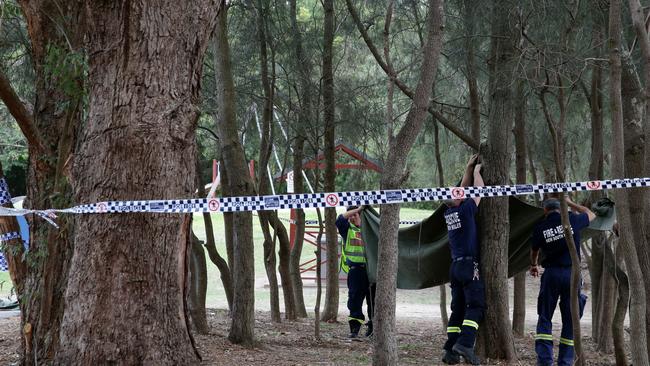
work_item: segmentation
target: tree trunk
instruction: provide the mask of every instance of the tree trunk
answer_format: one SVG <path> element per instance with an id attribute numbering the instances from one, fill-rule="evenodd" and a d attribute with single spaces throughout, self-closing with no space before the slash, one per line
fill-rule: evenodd
<path id="1" fill-rule="evenodd" d="M 235 93 L 227 34 L 227 9 L 224 5 L 224 16 L 219 18 L 214 37 L 215 41 L 215 76 L 217 88 L 217 103 L 218 107 L 216 128 L 219 135 L 223 162 L 223 172 L 228 172 L 222 176 L 223 189 L 234 196 L 248 196 L 255 195 L 254 185 L 250 176 L 243 148 L 240 141 L 236 121 L 235 106 Z M 251 346 L 254 342 L 254 253 L 252 216 L 251 212 L 239 212 L 226 215 L 232 218 L 232 254 L 228 253 L 232 275 L 234 292 L 231 325 L 228 338 L 231 342 Z M 230 237 L 226 235 L 227 244 Z"/>
<path id="2" fill-rule="evenodd" d="M 438 179 L 438 184 L 441 188 L 445 186 L 444 181 L 444 174 L 440 150 L 439 131 L 438 125 L 434 122 L 433 124 L 434 132 L 435 156 Z M 448 324 L 447 297 L 446 285 L 439 285 L 440 297 L 440 307 L 441 317 L 444 329 L 446 329 Z"/>
<path id="3" fill-rule="evenodd" d="M 275 211 L 271 211 L 271 219 L 269 222 L 274 231 L 274 239 L 277 239 L 279 246 L 279 267 L 280 279 L 283 290 L 283 296 L 285 308 L 285 318 L 289 320 L 296 320 L 296 311 L 293 284 L 290 274 L 290 246 L 288 233 L 285 226 L 279 219 Z"/>
<path id="4" fill-rule="evenodd" d="M 24 0 L 19 2 L 26 21 L 35 78 L 35 93 L 33 113 L 19 98 L 4 75 L 0 72 L 0 97 L 18 124 L 28 143 L 29 159 L 26 207 L 37 209 L 68 207 L 71 203 L 71 189 L 69 181 L 69 159 L 76 145 L 76 132 L 81 118 L 80 107 L 82 92 L 70 94 L 65 92 L 62 84 L 72 85 L 80 90 L 84 89 L 80 69 L 63 71 L 70 74 L 64 79 L 58 75 L 52 75 L 45 67 L 48 50 L 61 50 L 66 57 L 79 49 L 83 39 L 81 28 L 81 9 L 75 1 Z M 50 362 L 59 344 L 59 331 L 64 309 L 64 294 L 67 283 L 67 277 L 73 245 L 71 240 L 72 222 L 69 217 L 62 217 L 57 220 L 61 230 L 54 230 L 41 219 L 31 221 L 31 244 L 30 255 L 33 266 L 23 281 L 21 299 L 21 343 L 22 363 L 29 365 L 42 362 Z"/>
<path id="5" fill-rule="evenodd" d="M 650 163 L 645 160 L 650 157 L 649 149 L 645 147 L 646 136 L 650 136 L 650 84 L 650 37 L 646 28 L 644 12 L 639 0 L 628 0 L 630 12 L 642 54 L 642 60 L 644 87 L 635 97 L 635 102 L 640 98 L 643 104 L 639 103 L 639 118 L 634 118 L 626 121 L 625 112 L 627 101 L 625 97 L 626 75 L 629 69 L 637 84 L 638 80 L 630 60 L 625 60 L 623 67 L 623 79 L 622 90 L 623 96 L 625 155 L 624 159 L 626 163 L 625 172 L 629 177 L 643 177 L 645 173 L 650 173 Z M 650 255 L 646 243 L 650 238 L 650 230 L 645 228 L 650 224 L 650 214 L 645 211 L 645 204 L 650 203 L 650 196 L 647 189 L 636 189 L 632 191 L 628 191 L 628 195 L 634 195 L 635 199 L 630 199 L 630 211 L 638 214 L 632 215 L 632 225 L 636 229 L 633 233 L 640 265 L 645 280 L 646 299 L 650 298 L 650 274 Z M 650 334 L 650 307 L 646 307 L 646 335 Z M 650 352 L 650 338 L 646 338 L 647 348 Z M 626 67 L 628 63 L 631 67 Z"/>
<path id="6" fill-rule="evenodd" d="M 516 184 L 525 184 L 527 175 L 526 164 L 526 118 L 527 104 L 523 81 L 518 81 L 515 98 L 514 136 L 515 148 Z M 526 272 L 524 271 L 514 276 L 513 313 L 513 331 L 516 336 L 523 337 L 525 329 L 526 305 Z"/>
<path id="7" fill-rule="evenodd" d="M 324 192 L 335 192 L 335 180 L 336 176 L 335 163 L 335 106 L 334 91 L 333 62 L 334 18 L 334 0 L 323 0 L 324 16 L 323 61 L 322 72 L 323 98 L 324 140 L 325 168 L 324 177 Z M 327 270 L 325 304 L 320 320 L 331 322 L 336 321 L 338 313 L 339 291 L 339 285 L 338 236 L 335 224 L 336 212 L 335 208 L 325 208 L 325 232 L 327 244 Z"/>
<path id="8" fill-rule="evenodd" d="M 129 3 L 92 4 L 85 8 L 89 23 L 86 33 L 89 58 L 89 112 L 73 171 L 76 202 L 99 202 L 108 200 L 167 199 L 193 196 L 195 165 L 195 128 L 198 117 L 197 101 L 204 54 L 220 8 L 209 2 L 199 1 L 190 3 L 164 2 L 155 6 L 139 6 Z M 166 365 L 197 363 L 199 358 L 187 325 L 185 295 L 185 284 L 188 273 L 187 248 L 190 218 L 182 215 L 122 214 L 83 215 L 76 218 L 75 248 L 70 269 L 65 312 L 61 327 L 61 346 L 55 361 L 62 364 L 97 364 L 113 359 L 128 364 L 151 363 Z M 156 42 L 156 34 L 164 34 L 164 42 Z M 112 302 L 120 298 L 118 307 Z"/>
<path id="9" fill-rule="evenodd" d="M 463 0 L 463 4 L 465 33 L 465 40 L 466 56 L 465 60 L 466 66 L 466 76 L 468 84 L 471 127 L 471 135 L 473 140 L 480 143 L 480 102 L 477 82 L 474 49 L 474 38 L 475 12 L 476 2 L 469 0 Z"/>
<path id="10" fill-rule="evenodd" d="M 486 310 L 484 324 L 481 328 L 484 335 L 486 356 L 490 358 L 503 359 L 511 361 L 516 358 L 508 308 L 508 276 L 507 272 L 509 231 L 508 206 L 508 198 L 490 198 L 482 202 L 479 217 L 481 249 L 481 272 L 484 276 L 486 288 L 486 302 L 489 306 Z M 486 185 L 508 184 L 510 161 L 509 132 L 513 122 L 513 114 L 511 82 L 513 73 L 513 63 L 514 41 L 511 33 L 509 7 L 507 3 L 495 2 L 493 6 L 491 51 L 489 67 L 490 75 L 490 98 L 488 139 L 486 148 L 482 149 L 482 157 L 484 164 L 484 178 Z"/>
<path id="11" fill-rule="evenodd" d="M 625 334 L 624 325 L 630 294 L 629 284 L 627 275 L 621 267 L 622 261 L 620 257 L 616 257 L 610 246 L 612 240 L 608 240 L 605 244 L 605 267 L 611 277 L 615 279 L 618 290 L 618 298 L 616 304 L 614 316 L 611 325 L 611 333 L 613 337 L 613 342 L 617 366 L 627 366 L 628 364 L 625 343 Z M 615 245 L 613 242 L 611 245 Z"/>
<path id="12" fill-rule="evenodd" d="M 427 40 L 423 52 L 423 59 L 418 82 L 413 100 L 403 126 L 396 136 L 389 135 L 389 152 L 384 167 L 381 180 L 381 189 L 396 189 L 400 187 L 406 176 L 404 171 L 407 157 L 423 125 L 434 84 L 442 42 L 444 27 L 444 13 L 442 0 L 429 0 L 429 14 L 427 22 Z M 400 205 L 382 205 L 377 272 L 377 289 L 376 308 L 373 321 L 375 332 L 375 350 L 373 358 L 373 365 L 394 365 L 398 363 L 397 343 L 395 335 L 395 301 L 397 277 L 397 240 Z M 389 75 L 390 80 L 394 81 L 395 75 Z M 387 15 L 387 23 L 391 19 Z"/>
<path id="13" fill-rule="evenodd" d="M 229 311 L 232 311 L 233 291 L 232 277 L 230 268 L 227 262 L 219 253 L 217 249 L 214 235 L 214 231 L 211 218 L 211 214 L 206 212 L 202 215 L 204 220 L 205 232 L 206 237 L 205 250 L 207 250 L 210 261 L 218 268 L 228 305 Z M 199 197 L 206 197 L 205 187 L 199 180 L 197 174 L 197 193 Z M 226 13 L 225 11 L 219 14 L 218 19 L 218 26 L 219 26 Z M 224 187 L 228 179 L 222 179 Z M 198 170 L 198 157 L 197 159 L 197 172 Z M 205 253 L 203 253 L 203 259 L 205 259 Z"/>
<path id="14" fill-rule="evenodd" d="M 227 263 L 231 273 L 231 280 L 233 276 L 234 238 L 234 229 L 233 227 L 234 213 L 223 213 L 224 227 L 224 238 L 226 247 Z M 221 159 L 219 169 L 221 177 L 222 196 L 224 197 L 233 196 L 230 187 L 231 186 L 229 176 L 227 171 L 225 168 L 226 165 L 223 159 Z M 218 22 L 214 38 L 217 39 L 217 34 L 220 26 Z M 215 125 L 219 121 L 215 119 Z M 229 308 L 232 312 L 232 307 Z"/>
<path id="15" fill-rule="evenodd" d="M 269 175 L 267 170 L 273 142 L 272 126 L 275 74 L 269 75 L 267 47 L 266 21 L 268 14 L 268 3 L 264 0 L 256 1 L 257 32 L 260 49 L 260 57 L 261 79 L 264 98 L 260 147 L 257 176 L 258 194 L 263 195 L 268 194 L 270 190 Z M 262 228 L 264 239 L 264 263 L 269 283 L 271 316 L 272 321 L 277 322 L 281 321 L 279 305 L 279 290 L 276 270 L 277 266 L 275 251 L 275 238 L 270 232 L 271 211 L 258 211 L 259 221 Z"/>
<path id="16" fill-rule="evenodd" d="M 620 0 L 611 0 L 610 5 L 609 23 L 610 71 L 610 97 L 612 116 L 612 170 L 613 178 L 623 178 L 625 173 L 623 119 L 623 109 L 621 93 L 621 80 L 622 76 L 621 57 L 621 5 Z M 630 299 L 630 323 L 636 325 L 646 324 L 646 300 L 643 276 L 637 254 L 633 235 L 629 235 L 632 225 L 629 198 L 626 190 L 614 190 L 613 194 L 617 207 L 617 216 L 620 227 L 620 243 L 628 272 L 630 287 L 630 292 L 634 294 Z M 647 335 L 645 326 L 632 326 L 631 331 L 632 339 L 631 346 L 633 365 L 648 365 Z"/>
<path id="17" fill-rule="evenodd" d="M 302 167 L 304 155 L 305 127 L 309 122 L 311 114 L 311 98 L 310 81 L 311 67 L 308 59 L 305 55 L 302 45 L 302 33 L 297 22 L 296 0 L 290 0 L 290 13 L 296 62 L 295 66 L 299 71 L 299 105 L 298 120 L 294 127 L 295 135 L 293 147 L 293 161 L 294 193 L 304 193 L 303 171 Z M 293 292 L 297 317 L 306 318 L 307 314 L 303 293 L 303 286 L 300 269 L 300 263 L 304 241 L 305 221 L 304 210 L 296 209 L 295 235 L 290 258 L 290 273 L 293 285 Z"/>
<path id="18" fill-rule="evenodd" d="M 188 302 L 192 323 L 196 332 L 200 334 L 209 334 L 206 312 L 207 271 L 205 253 L 201 241 L 192 233 L 190 238 L 191 242 L 190 261 L 190 274 L 189 278 L 190 284 L 190 294 Z"/>

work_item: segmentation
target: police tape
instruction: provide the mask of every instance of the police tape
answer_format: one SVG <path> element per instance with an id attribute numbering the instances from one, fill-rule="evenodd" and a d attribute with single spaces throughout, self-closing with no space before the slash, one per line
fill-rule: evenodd
<path id="1" fill-rule="evenodd" d="M 628 178 L 608 180 L 564 183 L 552 183 L 471 187 L 453 187 L 360 191 L 252 196 L 211 198 L 200 198 L 165 200 L 145 200 L 109 201 L 86 204 L 64 209 L 36 210 L 0 208 L 0 216 L 7 215 L 16 216 L 34 213 L 50 218 L 57 213 L 82 214 L 133 213 L 198 213 L 202 212 L 215 213 L 291 209 L 322 208 L 356 205 L 395 204 L 411 202 L 437 201 L 478 197 L 498 197 L 583 191 L 594 191 L 612 189 L 650 187 L 650 178 Z"/>

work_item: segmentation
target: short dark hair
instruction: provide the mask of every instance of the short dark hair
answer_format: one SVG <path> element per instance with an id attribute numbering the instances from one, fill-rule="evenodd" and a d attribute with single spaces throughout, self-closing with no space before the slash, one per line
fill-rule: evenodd
<path id="1" fill-rule="evenodd" d="M 543 204 L 544 209 L 549 210 L 547 211 L 559 210 L 560 208 L 560 202 L 558 199 L 554 198 L 549 198 L 544 201 Z"/>
<path id="2" fill-rule="evenodd" d="M 358 208 L 360 206 L 353 205 L 351 206 L 349 206 L 346 208 L 346 212 L 354 210 Z"/>

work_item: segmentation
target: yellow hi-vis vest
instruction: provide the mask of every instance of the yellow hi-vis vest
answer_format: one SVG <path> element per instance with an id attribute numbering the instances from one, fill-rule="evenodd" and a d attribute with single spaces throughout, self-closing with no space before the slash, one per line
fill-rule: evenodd
<path id="1" fill-rule="evenodd" d="M 365 248 L 365 243 L 362 238 L 360 228 L 350 223 L 350 227 L 349 227 L 346 240 L 344 244 L 341 256 L 341 269 L 347 274 L 349 270 L 348 261 L 352 263 L 364 264 L 366 263 Z"/>

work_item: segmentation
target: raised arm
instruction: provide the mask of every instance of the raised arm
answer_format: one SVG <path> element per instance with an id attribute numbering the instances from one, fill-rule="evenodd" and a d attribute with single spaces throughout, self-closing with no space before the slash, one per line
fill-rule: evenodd
<path id="1" fill-rule="evenodd" d="M 478 154 L 474 154 L 469 160 L 467 164 L 465 172 L 463 178 L 461 182 L 461 187 L 466 187 L 471 185 L 472 183 L 473 174 L 474 170 L 474 167 L 478 158 Z"/>
<path id="2" fill-rule="evenodd" d="M 482 165 L 480 164 L 476 164 L 473 170 L 473 172 L 474 186 L 479 187 L 480 187 L 484 186 L 484 182 L 482 176 L 480 172 Z M 481 197 L 474 197 L 473 199 L 475 202 L 477 206 L 478 206 L 481 200 Z"/>
<path id="3" fill-rule="evenodd" d="M 347 211 L 341 214 L 345 219 L 347 219 L 351 216 L 355 214 L 360 213 L 363 209 L 365 207 L 361 206 L 357 208 L 349 211 Z"/>
<path id="4" fill-rule="evenodd" d="M 567 196 L 566 197 L 566 201 L 569 207 L 573 210 L 582 213 L 586 213 L 588 216 L 589 222 L 593 221 L 596 217 L 595 213 L 588 208 L 584 206 L 578 204 L 574 202 Z"/>

